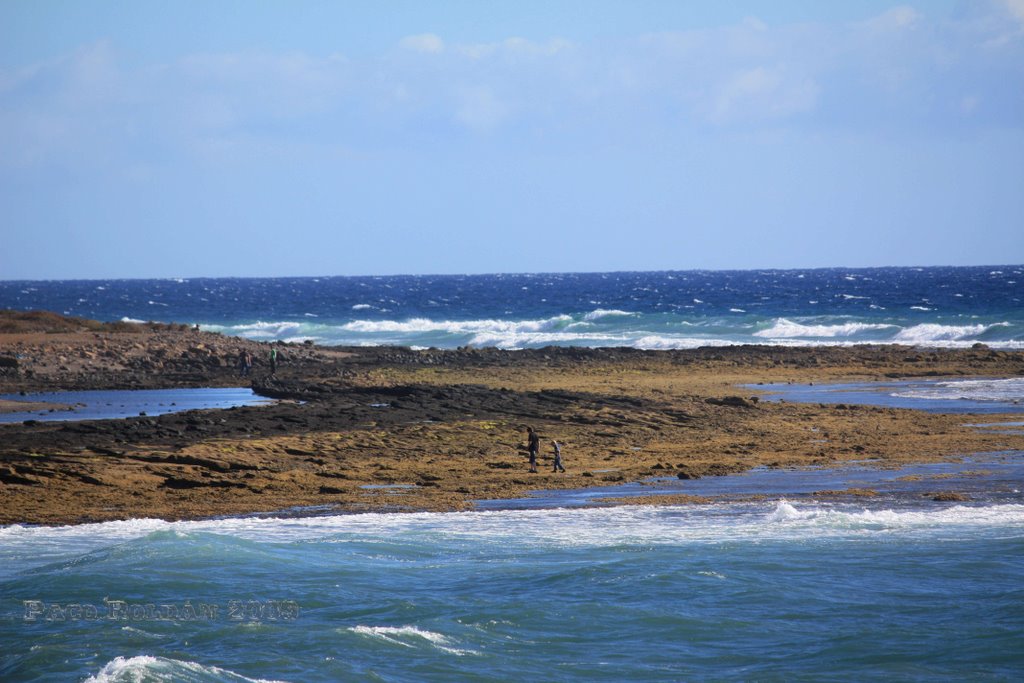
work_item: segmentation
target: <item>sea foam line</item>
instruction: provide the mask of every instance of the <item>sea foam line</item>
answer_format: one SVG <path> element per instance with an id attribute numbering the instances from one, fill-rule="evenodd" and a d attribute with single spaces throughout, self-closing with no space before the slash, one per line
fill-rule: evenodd
<path id="1" fill-rule="evenodd" d="M 1014 327 L 1006 321 L 989 324 L 951 325 L 924 323 L 905 328 L 895 323 L 853 321 L 829 323 L 779 318 L 767 323 L 723 319 L 690 321 L 682 318 L 647 317 L 630 311 L 597 309 L 587 313 L 526 320 L 485 319 L 463 320 L 438 320 L 427 318 L 373 320 L 362 319 L 332 324 L 319 321 L 260 321 L 230 325 L 202 325 L 203 329 L 258 340 L 316 341 L 323 344 L 375 346 L 388 344 L 453 347 L 465 345 L 514 349 L 551 345 L 594 347 L 630 347 L 642 349 L 684 349 L 754 343 L 790 347 L 843 346 L 865 343 L 965 348 L 980 340 L 993 348 L 1011 349 L 1024 348 L 1024 340 L 1012 336 L 1012 332 L 1002 335 L 993 334 L 996 329 Z M 685 335 L 674 331 L 682 326 L 687 328 Z"/>
<path id="2" fill-rule="evenodd" d="M 0 528 L 0 557 L 34 557 L 42 563 L 55 556 L 81 553 L 158 534 L 164 542 L 168 531 L 184 535 L 183 541 L 194 534 L 224 535 L 249 541 L 275 543 L 346 542 L 364 537 L 399 539 L 415 543 L 445 542 L 459 538 L 514 545 L 541 546 L 603 546 L 625 544 L 672 544 L 688 542 L 715 542 L 726 537 L 740 541 L 774 537 L 782 540 L 865 531 L 882 531 L 913 534 L 943 531 L 959 535 L 966 530 L 1024 529 L 1024 505 L 960 506 L 899 511 L 839 508 L 817 504 L 794 505 L 782 500 L 774 505 L 726 503 L 672 507 L 651 507 L 474 511 L 470 512 L 370 513 L 301 518 L 237 518 L 184 522 L 145 519 L 55 527 L 27 527 L 16 525 Z"/>

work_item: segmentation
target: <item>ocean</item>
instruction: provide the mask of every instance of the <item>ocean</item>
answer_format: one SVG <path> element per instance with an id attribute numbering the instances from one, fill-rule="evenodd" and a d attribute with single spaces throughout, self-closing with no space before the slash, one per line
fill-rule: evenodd
<path id="1" fill-rule="evenodd" d="M 800 345 L 848 345 L 873 342 L 965 348 L 980 342 L 995 348 L 1024 349 L 1024 266 L 1019 266 L 569 274 L 503 275 L 54 281 L 0 281 L 0 308 L 39 309 L 105 321 L 130 320 L 194 323 L 208 330 L 260 340 L 312 341 L 332 345 L 393 345 L 446 348 L 463 347 L 534 348 L 548 345 L 672 349 L 743 344 Z"/>
<path id="2" fill-rule="evenodd" d="M 526 501 L 481 504 L 477 512 L 338 515 L 315 508 L 277 514 L 181 522 L 144 519 L 60 527 L 0 526 L 0 681 L 346 681 L 1021 680 L 1024 659 L 1024 452 L 982 454 L 959 466 L 971 487 L 971 502 L 936 502 L 920 495 L 947 470 L 904 481 L 897 472 L 795 472 L 767 471 L 670 485 L 716 487 L 736 498 L 711 504 L 668 507 L 587 507 L 580 492 L 552 492 Z M 732 344 L 827 345 L 869 342 L 1024 349 L 1023 267 L 398 277 L 0 282 L 0 308 L 43 309 L 96 319 L 180 322 L 250 338 L 360 345 L 539 347 L 551 344 L 669 348 Z M 962 401 L 1016 403 L 1024 392 L 1020 377 L 895 385 L 884 399 L 942 407 Z M 884 494 L 854 502 L 817 497 L 812 492 L 868 478 Z"/>
<path id="3" fill-rule="evenodd" d="M 681 507 L 357 515 L 296 518 L 248 518 L 174 523 L 144 520 L 55 528 L 0 528 L 0 588 L 4 615 L 0 623 L 0 678 L 6 681 L 429 681 L 930 680 L 1019 680 L 1024 661 L 1024 504 L 934 505 L 921 510 L 771 502 Z"/>

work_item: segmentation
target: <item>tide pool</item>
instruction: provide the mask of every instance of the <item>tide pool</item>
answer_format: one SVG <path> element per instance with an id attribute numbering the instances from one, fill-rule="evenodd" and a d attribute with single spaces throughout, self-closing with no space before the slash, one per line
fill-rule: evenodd
<path id="1" fill-rule="evenodd" d="M 763 400 L 772 401 L 785 400 L 806 403 L 841 403 L 912 409 L 938 413 L 975 413 L 979 414 L 1024 413 L 1024 377 L 1008 378 L 926 379 L 895 380 L 890 382 L 802 384 L 773 384 L 749 385 L 745 388 L 768 392 Z"/>
<path id="2" fill-rule="evenodd" d="M 151 416 L 190 410 L 226 408 L 271 403 L 272 399 L 256 395 L 251 389 L 243 387 L 226 388 L 184 388 L 153 390 L 100 390 L 47 392 L 0 395 L 0 399 L 38 403 L 54 404 L 54 410 L 38 410 L 0 414 L 0 423 L 20 422 L 26 420 L 49 421 L 68 421 L 125 418 L 145 414 Z"/>

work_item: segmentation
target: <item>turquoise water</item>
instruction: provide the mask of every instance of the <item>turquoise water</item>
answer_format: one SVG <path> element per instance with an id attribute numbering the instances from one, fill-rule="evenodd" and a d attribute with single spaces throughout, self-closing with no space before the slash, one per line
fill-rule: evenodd
<path id="1" fill-rule="evenodd" d="M 16 681 L 84 680 L 111 681 L 377 680 L 382 681 L 659 681 L 695 679 L 850 680 L 1017 679 L 1024 668 L 1024 504 L 930 504 L 898 509 L 803 502 L 768 501 L 668 508 L 622 508 L 227 519 L 185 523 L 144 520 L 55 528 L 0 528 L 0 679 Z"/>

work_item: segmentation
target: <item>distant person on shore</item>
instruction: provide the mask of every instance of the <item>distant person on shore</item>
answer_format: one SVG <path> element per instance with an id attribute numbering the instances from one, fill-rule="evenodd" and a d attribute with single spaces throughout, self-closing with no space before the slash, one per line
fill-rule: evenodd
<path id="1" fill-rule="evenodd" d="M 528 427 L 528 444 L 530 468 L 529 472 L 533 473 L 537 473 L 537 456 L 539 451 L 540 441 L 539 435 L 534 431 L 533 427 Z"/>
<path id="2" fill-rule="evenodd" d="M 248 377 L 251 371 L 253 362 L 251 354 L 247 351 L 243 351 L 239 358 L 239 371 L 241 377 Z"/>
<path id="3" fill-rule="evenodd" d="M 553 472 L 564 472 L 566 471 L 562 464 L 561 455 L 561 445 L 556 440 L 552 440 L 552 444 L 554 451 L 554 459 Z"/>
<path id="4" fill-rule="evenodd" d="M 274 375 L 276 372 L 278 361 L 278 352 L 276 347 L 272 347 L 270 351 L 270 374 Z"/>

